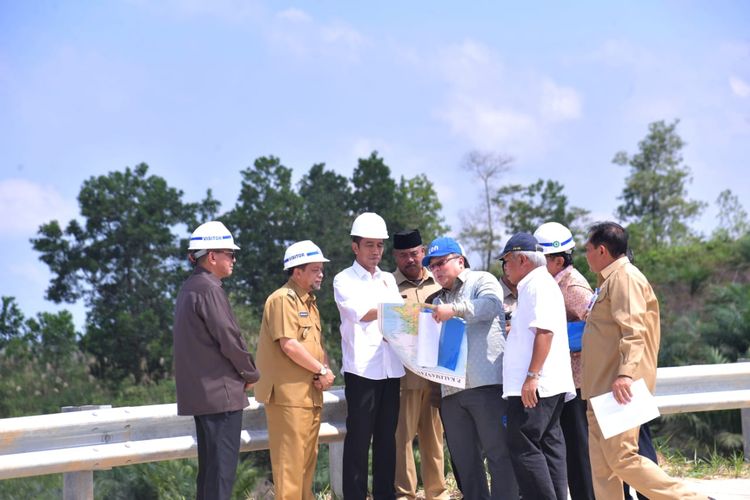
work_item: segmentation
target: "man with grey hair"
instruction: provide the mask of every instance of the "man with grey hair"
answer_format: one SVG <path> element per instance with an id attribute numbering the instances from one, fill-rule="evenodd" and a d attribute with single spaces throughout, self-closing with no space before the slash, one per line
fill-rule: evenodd
<path id="1" fill-rule="evenodd" d="M 508 444 L 514 469 L 523 498 L 566 500 L 567 496 L 567 482 L 565 444 L 559 421 L 565 400 L 574 397 L 575 391 L 570 364 L 565 307 L 563 297 L 559 287 L 546 268 L 546 260 L 534 236 L 527 233 L 516 233 L 507 243 L 500 258 L 508 279 L 518 287 L 518 303 L 507 340 L 503 369 L 503 397 L 508 400 Z"/>

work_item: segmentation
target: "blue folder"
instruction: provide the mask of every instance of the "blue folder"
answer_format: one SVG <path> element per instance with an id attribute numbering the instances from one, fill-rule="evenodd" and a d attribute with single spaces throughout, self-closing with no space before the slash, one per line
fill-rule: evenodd
<path id="1" fill-rule="evenodd" d="M 465 330 L 465 322 L 457 318 L 453 318 L 443 323 L 440 336 L 438 358 L 438 366 L 451 370 L 455 370 L 458 362 L 459 356 Z"/>
<path id="2" fill-rule="evenodd" d="M 579 321 L 575 322 L 568 322 L 567 325 L 568 334 L 569 346 L 571 352 L 578 352 L 582 350 L 582 338 L 584 330 L 585 325 L 585 321 Z"/>

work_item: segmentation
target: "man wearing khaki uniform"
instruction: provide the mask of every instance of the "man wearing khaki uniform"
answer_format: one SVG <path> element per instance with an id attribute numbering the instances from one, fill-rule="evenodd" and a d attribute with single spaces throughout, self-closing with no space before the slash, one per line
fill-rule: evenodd
<path id="1" fill-rule="evenodd" d="M 319 248 L 310 241 L 306 240 L 291 245 L 285 253 L 284 268 L 290 277 L 287 283 L 269 296 L 265 304 L 257 353 L 258 363 L 265 375 L 255 388 L 255 399 L 265 404 L 275 494 L 275 498 L 288 500 L 313 499 L 312 484 L 318 451 L 318 438 L 323 399 L 321 392 L 332 385 L 334 377 L 327 365 L 327 357 L 323 347 L 319 313 L 312 290 L 320 289 L 323 277 L 323 263 L 327 262 Z"/>
<path id="2" fill-rule="evenodd" d="M 651 286 L 643 274 L 627 258 L 628 235 L 625 229 L 615 223 L 605 222 L 592 226 L 586 245 L 586 257 L 592 271 L 597 273 L 598 287 L 592 302 L 583 337 L 582 361 L 583 375 L 581 390 L 583 400 L 612 391 L 619 404 L 629 404 L 632 396 L 630 387 L 633 381 L 643 378 L 652 394 L 655 388 L 657 362 L 660 338 L 660 325 L 658 301 Z M 607 439 L 603 435 L 589 403 L 587 413 L 589 428 L 589 448 L 595 497 L 603 499 L 623 498 L 623 480 L 652 500 L 669 499 L 703 499 L 707 497 L 691 491 L 681 482 L 670 477 L 652 461 L 638 455 L 639 426 Z"/>
<path id="3" fill-rule="evenodd" d="M 418 436 L 421 462 L 421 470 L 426 500 L 450 498 L 446 488 L 443 469 L 443 430 L 436 404 L 440 396 L 440 385 L 420 377 L 407 369 L 401 381 L 401 389 L 399 419 L 396 434 L 396 475 L 395 486 L 397 499 L 412 499 L 416 498 L 417 476 L 413 453 L 413 437 Z M 393 254 L 398 268 L 393 274 L 402 296 L 406 303 L 425 303 L 427 298 L 441 289 L 430 273 L 422 264 L 425 252 L 419 231 L 415 229 L 394 233 Z"/>

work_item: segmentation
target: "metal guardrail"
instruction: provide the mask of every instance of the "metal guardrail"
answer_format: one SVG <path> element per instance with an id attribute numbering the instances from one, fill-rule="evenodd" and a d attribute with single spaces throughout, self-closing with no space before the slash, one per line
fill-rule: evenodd
<path id="1" fill-rule="evenodd" d="M 177 417 L 175 404 L 133 407 L 84 409 L 67 413 L 0 419 L 0 479 L 14 478 L 66 472 L 66 498 L 93 498 L 93 471 L 139 463 L 195 457 L 197 452 L 193 417 Z M 742 363 L 659 368 L 657 374 L 657 403 L 662 414 L 744 408 L 750 408 L 750 362 Z M 346 409 L 343 388 L 325 392 L 319 442 L 328 443 L 331 448 L 329 454 L 332 491 L 340 496 Z M 244 410 L 241 443 L 241 451 L 268 449 L 268 436 L 263 405 L 251 398 L 251 404 Z M 743 430 L 746 459 L 750 453 L 750 410 L 743 410 Z"/>

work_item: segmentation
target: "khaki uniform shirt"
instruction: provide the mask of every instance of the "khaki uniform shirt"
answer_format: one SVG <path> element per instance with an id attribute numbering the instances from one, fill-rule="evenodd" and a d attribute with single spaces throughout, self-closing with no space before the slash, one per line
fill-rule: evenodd
<path id="1" fill-rule="evenodd" d="M 268 297 L 265 303 L 257 353 L 257 362 L 263 376 L 254 388 L 257 401 L 285 406 L 306 407 L 322 407 L 322 392 L 313 386 L 313 373 L 297 364 L 282 351 L 279 341 L 282 337 L 295 339 L 317 360 L 324 364 L 324 351 L 322 343 L 320 317 L 316 302 L 315 296 L 302 290 L 290 279 L 285 285 L 274 292 Z"/>
<path id="2" fill-rule="evenodd" d="M 393 274 L 402 297 L 406 303 L 426 303 L 427 298 L 431 295 L 441 290 L 441 286 L 436 282 L 428 269 L 423 266 L 421 279 L 415 282 L 411 281 L 407 278 L 397 269 Z M 435 383 L 417 375 L 405 368 L 405 375 L 401 381 L 401 388 L 408 390 L 426 389 Z"/>
<path id="3" fill-rule="evenodd" d="M 621 257 L 601 271 L 598 277 L 599 293 L 595 303 L 588 317 L 583 337 L 582 360 L 583 367 L 582 398 L 586 399 L 611 391 L 611 386 L 617 376 L 628 376 L 635 380 L 643 378 L 652 394 L 655 388 L 656 371 L 660 338 L 660 322 L 658 301 L 647 279 L 626 257 Z"/>

